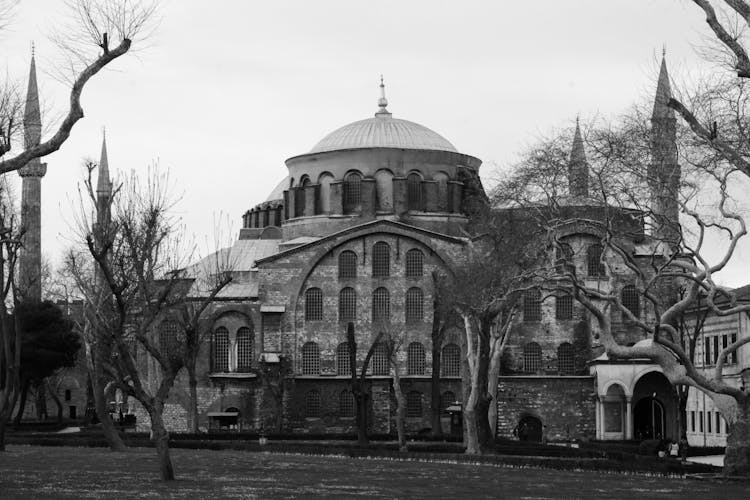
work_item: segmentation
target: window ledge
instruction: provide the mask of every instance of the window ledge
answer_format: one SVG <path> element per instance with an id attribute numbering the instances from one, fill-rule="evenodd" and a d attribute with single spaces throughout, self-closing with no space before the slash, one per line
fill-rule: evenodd
<path id="1" fill-rule="evenodd" d="M 258 377 L 255 373 L 245 372 L 215 372 L 209 374 L 209 377 L 213 379 L 216 378 L 241 379 L 253 379 Z"/>

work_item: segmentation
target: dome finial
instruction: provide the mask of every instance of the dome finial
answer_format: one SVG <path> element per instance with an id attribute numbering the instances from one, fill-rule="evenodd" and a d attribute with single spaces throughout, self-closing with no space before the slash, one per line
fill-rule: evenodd
<path id="1" fill-rule="evenodd" d="M 379 108 L 375 115 L 378 116 L 389 116 L 391 115 L 386 108 L 388 104 L 388 102 L 385 96 L 385 87 L 383 79 L 383 75 L 381 73 L 380 82 L 380 97 L 378 101 Z"/>

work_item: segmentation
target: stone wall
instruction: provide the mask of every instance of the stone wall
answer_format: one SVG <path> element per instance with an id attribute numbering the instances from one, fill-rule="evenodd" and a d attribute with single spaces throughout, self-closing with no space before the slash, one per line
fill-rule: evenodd
<path id="1" fill-rule="evenodd" d="M 551 440 L 592 439 L 596 436 L 595 403 L 595 382 L 593 377 L 587 376 L 548 377 L 543 376 L 518 376 L 514 377 L 500 377 L 498 393 L 498 411 L 497 432 L 500 437 L 513 438 L 513 431 L 523 416 L 532 416 L 538 418 L 546 428 L 547 437 Z"/>

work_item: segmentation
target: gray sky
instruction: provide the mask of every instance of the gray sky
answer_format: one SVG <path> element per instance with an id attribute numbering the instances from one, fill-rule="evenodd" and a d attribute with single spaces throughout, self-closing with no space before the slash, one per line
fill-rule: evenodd
<path id="1" fill-rule="evenodd" d="M 43 253 L 53 260 L 68 245 L 77 182 L 82 178 L 81 158 L 99 156 L 102 126 L 106 126 L 110 165 L 112 171 L 145 170 L 154 160 L 170 170 L 175 192 L 182 195 L 178 208 L 188 229 L 200 243 L 213 238 L 213 224 L 222 214 L 232 219 L 234 234 L 241 228 L 241 214 L 264 199 L 285 174 L 284 159 L 307 152 L 323 136 L 344 124 L 372 116 L 377 108 L 379 74 L 384 74 L 390 110 L 395 117 L 419 122 L 449 139 L 461 152 L 482 158 L 484 175 L 509 162 L 542 132 L 571 124 L 577 115 L 614 117 L 636 101 L 653 95 L 661 48 L 666 45 L 670 71 L 678 80 L 702 64 L 693 49 L 708 32 L 701 11 L 689 0 L 541 0 L 533 2 L 501 1 L 380 0 L 376 2 L 347 0 L 245 1 L 166 0 L 161 4 L 161 25 L 145 50 L 121 60 L 90 82 L 83 95 L 85 116 L 61 150 L 45 159 L 49 170 L 43 181 Z M 40 87 L 49 120 L 61 115 L 67 102 L 67 87 L 45 72 L 60 65 L 60 51 L 46 38 L 64 8 L 61 0 L 22 0 L 12 30 L 1 39 L 0 63 L 26 86 L 31 39 L 35 40 Z M 728 285 L 745 285 L 747 273 L 735 270 L 723 280 Z M 750 253 L 742 251 L 736 263 L 743 266 Z"/>

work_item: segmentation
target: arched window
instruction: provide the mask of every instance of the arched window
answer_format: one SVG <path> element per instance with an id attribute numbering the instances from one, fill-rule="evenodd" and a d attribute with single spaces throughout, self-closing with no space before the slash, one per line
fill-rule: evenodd
<path id="1" fill-rule="evenodd" d="M 353 393 L 349 390 L 343 390 L 339 395 L 339 416 L 343 418 L 350 418 L 355 416 L 355 399 Z"/>
<path id="2" fill-rule="evenodd" d="M 422 405 L 422 393 L 418 391 L 411 391 L 407 393 L 407 407 L 406 416 L 409 418 L 417 418 L 422 417 L 423 412 Z"/>
<path id="3" fill-rule="evenodd" d="M 372 301 L 372 320 L 374 323 L 383 322 L 390 322 L 390 298 L 388 290 L 384 287 L 380 287 L 373 292 Z"/>
<path id="4" fill-rule="evenodd" d="M 345 214 L 353 213 L 359 211 L 361 207 L 361 174 L 353 172 L 346 175 L 343 184 L 343 209 Z"/>
<path id="5" fill-rule="evenodd" d="M 558 370 L 561 375 L 572 375 L 574 372 L 574 349 L 571 343 L 564 342 L 557 348 L 558 364 Z"/>
<path id="6" fill-rule="evenodd" d="M 529 373 L 536 373 L 540 371 L 542 367 L 542 353 L 540 345 L 535 342 L 529 342 L 524 347 L 524 372 Z"/>
<path id="7" fill-rule="evenodd" d="M 380 342 L 375 345 L 373 350 L 373 354 L 371 359 L 372 375 L 384 376 L 389 374 L 389 364 L 386 343 Z"/>
<path id="8" fill-rule="evenodd" d="M 323 299 L 322 290 L 318 288 L 309 288 L 305 293 L 305 321 L 319 321 L 323 319 Z"/>
<path id="9" fill-rule="evenodd" d="M 213 372 L 229 372 L 229 333 L 226 327 L 221 326 L 214 331 L 213 340 Z"/>
<path id="10" fill-rule="evenodd" d="M 525 291 L 523 305 L 523 321 L 528 322 L 541 320 L 541 292 L 537 289 L 532 289 Z"/>
<path id="11" fill-rule="evenodd" d="M 556 315 L 556 319 L 561 320 L 571 320 L 573 316 L 573 298 L 570 294 L 565 293 L 565 294 L 555 296 Z"/>
<path id="12" fill-rule="evenodd" d="M 411 342 L 407 349 L 407 375 L 424 375 L 425 371 L 425 350 L 423 345 L 418 342 Z"/>
<path id="13" fill-rule="evenodd" d="M 314 342 L 307 342 L 302 347 L 302 363 L 301 370 L 303 375 L 320 375 L 320 354 L 318 345 Z"/>
<path id="14" fill-rule="evenodd" d="M 175 321 L 166 320 L 161 322 L 159 329 L 159 345 L 161 354 L 168 359 L 171 359 L 179 355 L 179 347 L 178 338 L 179 324 Z"/>
<path id="15" fill-rule="evenodd" d="M 331 208 L 330 205 L 330 186 L 334 179 L 331 174 L 326 172 L 320 175 L 318 181 L 320 186 L 319 195 L 319 203 L 318 212 L 321 213 L 326 214 L 330 213 Z"/>
<path id="16" fill-rule="evenodd" d="M 639 295 L 637 290 L 635 286 L 631 285 L 627 285 L 622 289 L 621 294 L 621 299 L 622 305 L 632 313 L 636 318 L 640 318 L 640 306 Z"/>
<path id="17" fill-rule="evenodd" d="M 312 390 L 307 392 L 305 400 L 305 416 L 308 418 L 320 418 L 321 410 L 321 397 L 319 391 L 315 390 Z"/>
<path id="18" fill-rule="evenodd" d="M 375 174 L 377 201 L 377 210 L 382 213 L 389 213 L 393 212 L 393 174 L 387 170 L 378 170 Z"/>
<path id="19" fill-rule="evenodd" d="M 575 266 L 573 262 L 574 255 L 572 247 L 566 243 L 561 243 L 559 246 L 555 248 L 556 260 L 555 265 L 557 273 L 572 272 L 575 270 Z"/>
<path id="20" fill-rule="evenodd" d="M 372 277 L 388 277 L 390 274 L 390 246 L 385 242 L 379 241 L 373 246 L 372 259 Z"/>
<path id="21" fill-rule="evenodd" d="M 247 327 L 240 327 L 237 332 L 237 372 L 250 372 L 253 356 L 253 338 L 251 329 Z"/>
<path id="22" fill-rule="evenodd" d="M 344 342 L 339 344 L 336 351 L 336 359 L 337 375 L 350 375 L 351 373 L 350 358 L 349 360 L 350 352 L 349 342 Z"/>
<path id="23" fill-rule="evenodd" d="M 294 217 L 301 217 L 305 215 L 305 205 L 306 199 L 305 194 L 305 188 L 302 186 L 298 186 L 300 187 L 294 188 Z"/>
<path id="24" fill-rule="evenodd" d="M 352 287 L 348 287 L 341 290 L 339 294 L 339 321 L 344 322 L 356 321 L 356 304 L 357 300 L 356 296 L 356 292 Z"/>
<path id="25" fill-rule="evenodd" d="M 602 261 L 603 249 L 602 245 L 598 244 L 593 244 L 587 248 L 587 264 L 588 276 L 593 277 L 602 277 L 606 275 L 606 270 Z"/>
<path id="26" fill-rule="evenodd" d="M 417 278 L 423 276 L 423 252 L 419 249 L 412 249 L 406 252 L 406 277 L 411 278 Z"/>
<path id="27" fill-rule="evenodd" d="M 406 323 L 412 324 L 421 322 L 423 318 L 424 298 L 422 289 L 415 287 L 407 289 L 405 309 Z"/>
<path id="28" fill-rule="evenodd" d="M 355 252 L 347 250 L 340 253 L 338 264 L 339 279 L 353 279 L 357 277 L 357 256 Z"/>
<path id="29" fill-rule="evenodd" d="M 440 408 L 442 413 L 446 412 L 447 408 L 452 405 L 456 401 L 456 397 L 454 393 L 450 391 L 447 391 L 441 394 L 440 401 Z"/>
<path id="30" fill-rule="evenodd" d="M 443 172 L 439 172 L 433 176 L 433 180 L 437 182 L 437 199 L 438 211 L 443 212 L 449 212 L 449 197 L 448 184 L 449 178 L 447 174 Z"/>
<path id="31" fill-rule="evenodd" d="M 460 349 L 458 345 L 454 344 L 446 344 L 442 350 L 441 365 L 442 375 L 448 377 L 456 377 L 460 375 Z"/>
<path id="32" fill-rule="evenodd" d="M 412 210 L 419 211 L 423 210 L 422 191 L 422 179 L 420 175 L 416 173 L 412 173 L 407 176 L 407 200 L 408 210 Z"/>

